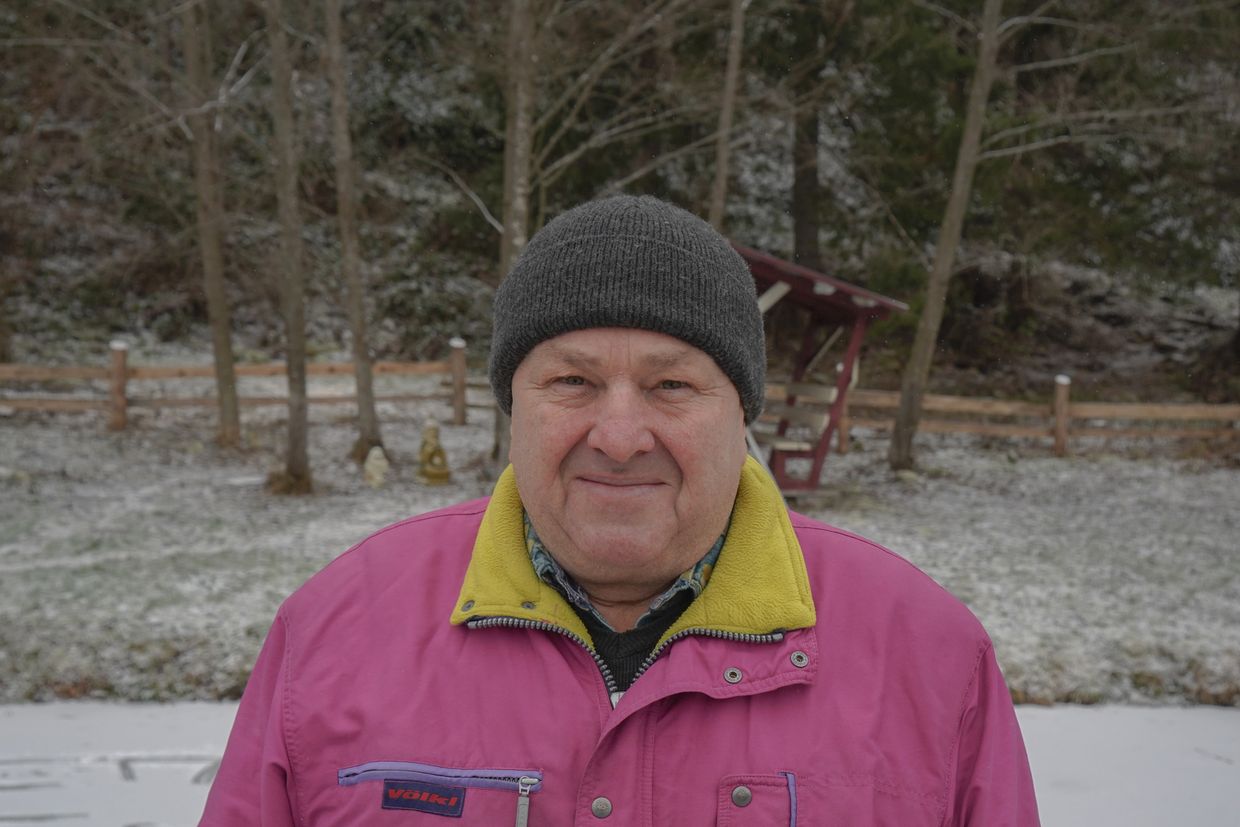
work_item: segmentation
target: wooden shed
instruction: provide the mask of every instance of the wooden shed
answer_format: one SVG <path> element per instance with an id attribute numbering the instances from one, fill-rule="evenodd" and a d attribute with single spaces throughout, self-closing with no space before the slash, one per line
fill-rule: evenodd
<path id="1" fill-rule="evenodd" d="M 843 412 L 848 391 L 856 382 L 858 356 L 865 332 L 871 323 L 908 308 L 906 304 L 811 269 L 738 244 L 732 244 L 748 264 L 755 280 L 761 309 L 764 315 L 779 302 L 792 302 L 808 311 L 808 321 L 800 336 L 800 343 L 788 380 L 768 382 L 766 412 L 750 431 L 751 445 L 767 463 L 779 487 L 786 492 L 815 490 Z M 811 371 L 843 339 L 842 354 L 835 358 L 834 381 L 824 384 L 804 381 Z M 791 476 L 786 465 L 789 459 L 809 460 L 807 477 Z"/>

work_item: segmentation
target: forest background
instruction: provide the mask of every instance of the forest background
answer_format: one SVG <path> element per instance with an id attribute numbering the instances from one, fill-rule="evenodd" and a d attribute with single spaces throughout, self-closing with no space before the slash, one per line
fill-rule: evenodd
<path id="1" fill-rule="evenodd" d="M 359 392 L 368 358 L 438 359 L 462 335 L 479 370 L 489 347 L 491 293 L 525 238 L 564 208 L 606 192 L 655 193 L 709 218 L 732 239 L 860 284 L 911 305 L 867 333 L 860 384 L 1048 401 L 1056 373 L 1071 373 L 1074 401 L 1240 401 L 1240 1 L 786 0 L 441 0 L 437 3 L 246 0 L 0 0 L 0 362 L 99 364 L 113 338 L 129 341 L 132 361 L 289 362 L 290 412 L 248 411 L 243 435 L 220 406 L 215 445 L 200 411 L 160 411 L 108 437 L 75 419 L 0 408 L 0 700 L 236 698 L 279 601 L 344 548 L 391 520 L 485 493 L 489 413 L 441 431 L 455 482 L 437 489 L 417 481 L 418 422 L 446 416 L 442 404 L 387 406 L 388 484 L 372 491 L 349 457 L 380 433 L 320 407 L 307 434 L 296 388 L 299 359 L 357 357 Z M 1238 442 L 1083 449 L 1064 459 L 1033 448 L 924 440 L 921 475 L 889 475 L 867 433 L 827 468 L 829 519 L 901 551 L 968 603 L 992 633 L 1013 693 L 1023 701 L 1240 703 L 1235 490 Z M 804 321 L 782 303 L 766 316 L 772 374 L 784 369 Z M 307 437 L 314 446 L 315 498 L 263 496 L 266 474 L 282 453 L 284 490 L 309 488 Z M 56 381 L 16 391 L 99 391 Z"/>
<path id="2" fill-rule="evenodd" d="M 490 294 L 529 235 L 561 210 L 584 199 L 619 191 L 656 194 L 704 215 L 733 239 L 906 301 L 912 309 L 877 327 L 866 342 L 864 384 L 924 392 L 927 376 L 915 376 L 919 353 L 932 388 L 1045 399 L 1055 372 L 1072 369 L 1084 398 L 1240 400 L 1240 315 L 1194 319 L 1201 335 L 1179 342 L 1136 317 L 1151 303 L 1173 315 L 1196 290 L 1240 287 L 1240 2 L 757 0 L 343 2 L 5 0 L 0 6 L 0 362 L 97 357 L 110 337 L 203 342 L 209 322 L 221 391 L 221 441 L 237 439 L 226 408 L 224 362 L 285 357 L 290 364 L 291 433 L 304 413 L 304 357 L 352 348 L 361 386 L 369 358 L 437 358 L 461 335 L 480 364 L 488 347 Z M 767 320 L 773 361 L 786 356 L 802 326 L 793 309 L 778 307 Z M 1120 340 L 1136 339 L 1153 357 L 1126 366 L 1113 357 Z M 377 423 L 363 423 L 357 450 L 380 442 Z M 294 488 L 299 470 L 292 445 L 288 470 Z"/>

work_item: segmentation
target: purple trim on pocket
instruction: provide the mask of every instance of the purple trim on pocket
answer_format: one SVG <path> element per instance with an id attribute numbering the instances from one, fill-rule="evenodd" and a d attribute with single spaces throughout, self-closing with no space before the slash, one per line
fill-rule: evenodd
<path id="1" fill-rule="evenodd" d="M 797 796 L 795 775 L 792 771 L 783 773 L 787 780 L 790 802 L 790 827 L 796 827 L 797 821 Z"/>
<path id="2" fill-rule="evenodd" d="M 412 762 L 378 761 L 338 770 L 338 785 L 349 786 L 368 781 L 417 781 L 475 788 L 518 790 L 520 778 L 533 778 L 537 781 L 528 788 L 531 792 L 540 790 L 542 781 L 542 772 L 533 770 L 501 769 L 456 769 Z"/>

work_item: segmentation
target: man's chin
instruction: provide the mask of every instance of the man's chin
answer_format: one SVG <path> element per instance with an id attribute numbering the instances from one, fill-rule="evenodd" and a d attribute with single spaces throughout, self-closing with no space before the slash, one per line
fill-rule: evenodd
<path id="1" fill-rule="evenodd" d="M 577 541 L 584 552 L 598 554 L 612 564 L 622 567 L 629 566 L 637 568 L 647 564 L 659 556 L 666 545 L 669 536 L 651 531 L 649 524 L 626 522 L 593 523 L 589 531 Z"/>
<path id="2" fill-rule="evenodd" d="M 581 484 L 572 491 L 566 504 L 566 516 L 576 520 L 580 526 L 602 526 L 607 531 L 632 531 L 635 525 L 651 526 L 668 523 L 675 525 L 673 505 L 669 496 L 670 489 L 664 485 L 634 486 L 619 488 Z"/>

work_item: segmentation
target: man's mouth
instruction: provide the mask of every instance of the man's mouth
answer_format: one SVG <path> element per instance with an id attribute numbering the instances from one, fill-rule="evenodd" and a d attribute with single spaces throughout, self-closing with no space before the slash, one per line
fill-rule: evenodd
<path id="1" fill-rule="evenodd" d="M 589 475 L 576 478 L 591 490 L 608 494 L 642 494 L 664 485 L 663 481 L 650 478 L 615 477 L 603 475 Z"/>

